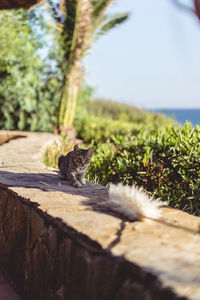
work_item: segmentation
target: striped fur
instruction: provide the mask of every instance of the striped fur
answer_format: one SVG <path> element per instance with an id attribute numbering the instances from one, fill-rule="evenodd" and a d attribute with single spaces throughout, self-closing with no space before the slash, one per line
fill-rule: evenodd
<path id="1" fill-rule="evenodd" d="M 75 187 L 80 187 L 86 183 L 85 178 L 86 171 L 88 167 L 93 153 L 93 149 L 92 148 L 86 149 L 80 149 L 76 144 L 73 151 L 69 152 L 66 156 L 62 155 L 59 157 L 58 161 L 58 165 L 61 177 L 62 177 L 67 180 Z"/>

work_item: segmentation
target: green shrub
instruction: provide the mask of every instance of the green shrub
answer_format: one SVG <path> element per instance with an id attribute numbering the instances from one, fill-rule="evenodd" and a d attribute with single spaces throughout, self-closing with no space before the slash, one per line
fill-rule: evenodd
<path id="1" fill-rule="evenodd" d="M 91 100 L 92 94 L 92 89 L 86 88 L 81 95 L 77 112 L 76 117 L 74 122 L 74 126 L 77 132 L 77 137 L 81 139 L 86 143 L 90 143 L 92 141 L 95 143 L 104 142 L 108 139 L 113 135 L 128 135 L 126 134 L 136 135 L 142 129 L 150 133 L 158 129 L 165 130 L 166 126 L 170 127 L 179 125 L 170 118 L 167 118 L 163 115 L 145 111 L 130 105 L 117 103 L 112 101 L 100 100 Z"/>
<path id="2" fill-rule="evenodd" d="M 103 142 L 105 141 L 113 135 L 118 135 L 137 134 L 143 125 L 140 124 L 127 122 L 123 122 L 115 120 L 108 118 L 97 117 L 92 115 L 91 116 L 86 114 L 84 115 L 78 117 L 80 118 L 76 118 L 75 123 L 75 128 L 77 132 L 77 137 L 81 139 L 86 143 L 91 143 L 89 142 L 94 141 L 94 143 Z"/>
<path id="3" fill-rule="evenodd" d="M 88 174 L 88 179 L 105 185 L 111 182 L 116 184 L 120 182 L 131 185 L 134 184 L 142 186 L 154 196 L 168 201 L 169 205 L 195 214 L 200 214 L 200 146 L 200 127 L 192 128 L 191 124 L 186 123 L 184 127 L 179 129 L 169 128 L 163 133 L 157 131 L 149 135 L 149 132 L 141 130 L 136 136 L 117 136 L 113 137 L 105 143 L 102 143 L 95 147 L 95 152 L 93 156 Z"/>
<path id="4" fill-rule="evenodd" d="M 44 55 L 44 49 L 42 45 L 48 43 L 41 43 L 44 37 L 48 30 L 46 23 L 44 22 L 42 13 L 38 7 L 37 11 L 33 10 L 30 13 L 24 10 L 0 11 L 0 34 L 1 38 L 0 57 L 0 129 L 13 129 L 37 131 L 52 131 L 57 124 L 58 116 L 57 118 L 62 88 L 62 73 L 58 66 L 58 62 L 59 58 L 55 59 L 56 46 L 52 50 L 47 47 L 45 52 L 48 58 L 42 59 L 40 54 L 42 50 Z"/>
<path id="5" fill-rule="evenodd" d="M 124 104 L 115 102 L 110 100 L 97 99 L 92 101 L 88 101 L 86 105 L 88 114 L 91 115 L 103 118 L 109 118 L 113 120 L 118 120 L 116 121 L 135 123 L 139 124 L 146 125 L 155 129 L 168 125 L 175 125 L 175 121 L 171 118 L 166 118 L 163 114 L 159 113 L 150 112 L 143 109 L 140 109 L 132 105 Z"/>

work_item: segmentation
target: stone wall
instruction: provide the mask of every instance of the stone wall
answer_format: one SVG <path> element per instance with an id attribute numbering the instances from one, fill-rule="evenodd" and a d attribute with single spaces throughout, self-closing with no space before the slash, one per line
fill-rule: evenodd
<path id="1" fill-rule="evenodd" d="M 52 218 L 38 209 L 37 205 L 30 203 L 30 201 L 21 197 L 3 185 L 0 186 L 0 264 L 6 274 L 14 284 L 22 298 L 28 300 L 43 299 L 103 300 L 119 299 L 134 300 L 132 299 L 145 300 L 184 299 L 176 296 L 169 289 L 163 288 L 161 284 L 157 278 L 149 272 L 145 272 L 142 268 L 128 262 L 122 257 L 115 257 L 108 251 L 104 251 L 100 245 L 62 222 L 61 220 Z"/>

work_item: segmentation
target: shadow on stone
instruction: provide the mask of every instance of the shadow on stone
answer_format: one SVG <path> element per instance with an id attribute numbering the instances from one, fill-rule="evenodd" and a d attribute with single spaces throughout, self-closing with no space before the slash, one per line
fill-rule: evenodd
<path id="1" fill-rule="evenodd" d="M 10 141 L 11 140 L 21 138 L 26 138 L 26 135 L 14 134 L 0 133 L 0 145 L 1 145 Z"/>
<path id="2" fill-rule="evenodd" d="M 92 198 L 96 195 L 99 199 L 105 200 L 108 196 L 108 188 L 98 185 L 88 181 L 86 185 L 79 188 L 76 188 L 72 186 L 66 181 L 60 178 L 60 177 L 56 171 L 53 173 L 16 173 L 0 170 L 0 179 L 1 183 L 5 184 L 9 187 L 15 187 L 34 188 L 38 188 L 45 191 L 58 191 L 75 195 L 81 195 L 85 197 L 92 197 Z M 0 168 L 3 169 L 3 167 Z M 8 166 L 11 167 L 13 166 Z"/>
<path id="3" fill-rule="evenodd" d="M 108 199 L 108 188 L 93 183 L 88 181 L 86 185 L 79 188 L 72 187 L 67 181 L 61 179 L 57 171 L 54 171 L 55 174 L 43 173 L 14 173 L 0 170 L 0 179 L 1 183 L 5 184 L 9 187 L 37 188 L 46 191 L 57 191 L 74 195 L 80 195 L 87 198 L 81 203 L 89 209 L 97 212 L 114 216 L 124 221 L 128 220 L 122 215 L 107 208 L 105 208 L 101 205 L 99 203 Z"/>

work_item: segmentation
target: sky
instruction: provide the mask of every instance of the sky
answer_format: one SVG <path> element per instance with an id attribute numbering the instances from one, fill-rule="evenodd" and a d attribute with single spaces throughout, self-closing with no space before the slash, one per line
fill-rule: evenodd
<path id="1" fill-rule="evenodd" d="M 110 12 L 119 12 L 130 11 L 131 15 L 129 20 L 111 31 L 94 43 L 90 52 L 84 61 L 86 69 L 86 83 L 95 88 L 95 97 L 101 97 L 124 103 L 129 103 L 142 108 L 200 108 L 200 21 L 192 14 L 179 9 L 174 5 L 172 0 L 119 0 L 111 7 Z"/>

